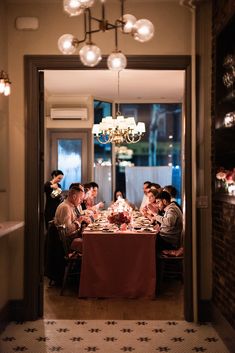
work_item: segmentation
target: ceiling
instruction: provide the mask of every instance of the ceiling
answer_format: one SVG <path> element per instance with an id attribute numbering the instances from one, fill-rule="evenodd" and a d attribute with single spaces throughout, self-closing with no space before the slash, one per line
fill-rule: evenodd
<path id="1" fill-rule="evenodd" d="M 155 102 L 182 102 L 184 94 L 184 82 L 185 78 L 184 71 L 180 70 L 133 70 L 127 69 L 120 72 L 119 89 L 119 96 L 118 93 L 118 73 L 108 70 L 53 70 L 45 70 L 44 74 L 45 88 L 47 96 L 60 95 L 66 96 L 89 95 L 104 100 L 136 102 L 136 101 Z"/>

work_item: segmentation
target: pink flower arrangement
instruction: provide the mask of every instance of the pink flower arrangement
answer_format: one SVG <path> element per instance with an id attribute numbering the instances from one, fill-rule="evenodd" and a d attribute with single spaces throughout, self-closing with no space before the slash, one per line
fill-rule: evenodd
<path id="1" fill-rule="evenodd" d="M 216 174 L 216 179 L 223 182 L 227 185 L 230 185 L 235 183 L 235 168 L 234 168 L 231 170 L 226 170 L 222 167 L 221 166 Z"/>
<path id="2" fill-rule="evenodd" d="M 115 212 L 108 216 L 108 221 L 113 224 L 115 224 L 119 226 L 122 224 L 129 224 L 131 219 L 129 214 L 125 211 L 121 212 Z"/>

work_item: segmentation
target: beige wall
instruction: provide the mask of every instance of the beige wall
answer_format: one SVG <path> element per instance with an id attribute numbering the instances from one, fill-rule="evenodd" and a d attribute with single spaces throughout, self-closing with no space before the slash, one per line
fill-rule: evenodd
<path id="1" fill-rule="evenodd" d="M 82 27 L 80 18 L 69 18 L 63 13 L 61 4 L 52 3 L 37 4 L 36 0 L 32 4 L 9 4 L 7 9 L 8 57 L 8 69 L 13 83 L 12 94 L 9 100 L 9 141 L 3 149 L 4 153 L 9 154 L 8 165 L 10 171 L 9 178 L 9 218 L 13 220 L 24 220 L 24 139 L 25 135 L 24 116 L 24 87 L 23 58 L 25 54 L 60 54 L 57 48 L 57 39 L 64 33 L 78 34 Z M 132 13 L 140 18 L 149 18 L 155 25 L 156 32 L 152 41 L 142 44 L 135 41 L 129 36 L 119 36 L 119 47 L 126 54 L 138 54 L 191 55 L 191 12 L 177 3 L 171 3 L 167 1 L 157 2 L 150 2 L 146 1 L 134 4 L 126 2 L 127 12 Z M 14 28 L 16 16 L 35 16 L 39 18 L 39 29 L 35 31 L 19 31 Z M 114 46 L 114 33 L 112 31 L 104 34 L 100 33 L 94 36 L 95 43 L 101 47 L 103 54 L 109 54 Z M 111 16 L 119 10 L 107 3 L 107 14 Z M 202 155 L 209 151 L 209 141 L 201 143 Z M 8 179 L 7 168 L 1 178 L 5 184 Z M 201 122 L 203 126 L 207 114 L 207 110 L 201 114 Z M 203 213 L 202 221 L 206 220 L 209 210 Z M 0 8 L 0 26 L 2 26 L 1 19 L 5 18 Z M 204 167 L 208 161 L 208 156 L 201 167 L 203 175 Z M 206 277 L 203 280 L 205 288 L 209 288 Z M 0 100 L 0 109 L 4 105 Z M 209 289 L 205 294 L 206 298 L 209 294 Z M 0 43 L 0 53 L 3 47 Z M 207 51 L 205 45 L 202 50 Z M 2 135 L 2 129 L 0 124 L 0 132 Z M 4 145 L 0 140 L 0 147 Z M 18 271 L 23 271 L 22 266 Z M 208 178 L 202 182 L 208 182 Z M 15 202 L 17 194 L 17 203 Z"/>
<path id="2" fill-rule="evenodd" d="M 10 134 L 9 157 L 9 167 L 11 171 L 18 169 L 18 179 L 16 184 L 14 172 L 10 174 L 10 188 L 9 192 L 10 212 L 10 218 L 16 220 L 22 220 L 24 216 L 24 107 L 23 60 L 24 54 L 60 54 L 57 48 L 57 41 L 61 34 L 70 32 L 77 35 L 82 27 L 81 22 L 78 18 L 68 18 L 62 10 L 62 6 L 57 4 L 37 4 L 35 0 L 34 4 L 26 4 L 22 5 L 8 4 L 8 41 L 9 69 L 14 85 L 10 103 L 9 130 Z M 144 6 L 138 3 L 132 8 L 133 4 L 128 5 L 128 11 L 134 14 L 138 17 L 146 17 L 153 21 L 157 30 L 153 40 L 147 43 L 143 44 L 136 42 L 129 36 L 120 36 L 120 48 L 127 54 L 190 54 L 190 22 L 191 16 L 189 11 L 185 8 L 176 3 L 170 3 L 166 2 L 158 3 L 151 2 L 148 6 Z M 39 18 L 39 30 L 35 31 L 19 31 L 15 29 L 15 19 L 19 16 L 35 16 Z M 101 47 L 104 54 L 108 54 L 114 45 L 114 33 L 112 31 L 104 34 L 100 33 L 94 37 L 96 44 Z M 113 4 L 111 8 L 108 6 L 108 14 L 117 13 L 118 9 L 115 9 Z M 18 198 L 18 204 L 15 203 L 15 196 L 17 192 Z"/>
<path id="3" fill-rule="evenodd" d="M 198 136 L 197 140 L 198 156 L 197 181 L 197 196 L 202 196 L 206 198 L 208 203 L 208 207 L 198 209 L 198 230 L 197 232 L 200 237 L 200 257 L 201 261 L 199 270 L 200 272 L 200 290 L 199 294 L 202 299 L 207 300 L 211 298 L 211 285 L 212 278 L 211 273 L 212 259 L 211 236 L 212 231 L 211 206 L 211 138 L 210 134 L 211 128 L 211 122 L 210 118 L 211 110 L 211 69 L 207 69 L 211 67 L 211 36 L 205 36 L 205 33 L 211 34 L 211 6 L 208 4 L 202 4 L 197 13 L 197 35 L 199 39 L 197 43 L 197 52 L 199 59 L 199 72 L 200 82 L 199 91 L 197 131 Z"/>
<path id="4" fill-rule="evenodd" d="M 8 217 L 8 202 L 7 198 L 8 180 L 8 118 L 8 103 L 10 98 L 0 94 L 0 149 L 1 153 L 0 164 L 0 221 L 5 221 Z M 3 70 L 8 72 L 7 57 L 7 33 L 6 28 L 7 24 L 6 17 L 6 10 L 4 2 L 0 2 L 0 71 Z"/>

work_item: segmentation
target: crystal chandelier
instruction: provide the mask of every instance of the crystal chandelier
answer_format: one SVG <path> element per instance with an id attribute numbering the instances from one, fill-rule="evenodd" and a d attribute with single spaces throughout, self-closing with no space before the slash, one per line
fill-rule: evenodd
<path id="1" fill-rule="evenodd" d="M 10 83 L 8 75 L 5 71 L 1 70 L 3 71 L 0 71 L 0 94 L 4 94 L 6 96 L 10 95 L 11 91 L 11 81 Z"/>
<path id="2" fill-rule="evenodd" d="M 112 143 L 116 144 L 120 144 L 124 142 L 129 143 L 135 143 L 139 142 L 141 138 L 145 131 L 145 123 L 141 122 L 136 123 L 134 117 L 129 117 L 125 118 L 120 112 L 119 107 L 119 102 L 118 104 L 118 109 L 116 118 L 109 116 L 102 118 L 101 123 L 93 125 L 92 132 L 98 141 L 102 144 Z M 120 83 L 120 71 L 118 71 L 118 97 L 119 99 Z"/>
<path id="3" fill-rule="evenodd" d="M 84 22 L 84 30 L 83 39 L 80 40 L 71 34 L 64 34 L 59 38 L 58 43 L 59 50 L 64 54 L 74 54 L 80 43 L 86 43 L 79 51 L 80 59 L 84 65 L 92 67 L 98 64 L 102 58 L 100 48 L 95 45 L 92 40 L 92 34 L 102 31 L 105 32 L 109 30 L 115 30 L 115 50 L 108 56 L 107 63 L 109 69 L 119 71 L 125 68 L 127 64 L 127 60 L 125 56 L 118 48 L 118 29 L 125 34 L 131 34 L 134 38 L 136 40 L 140 42 L 145 42 L 150 40 L 154 34 L 154 26 L 148 19 L 141 19 L 137 20 L 132 14 L 124 14 L 124 0 L 120 0 L 121 11 L 120 12 L 120 17 L 116 19 L 114 23 L 109 22 L 105 15 L 105 0 L 100 0 L 101 4 L 101 18 L 94 17 L 91 12 L 91 8 L 95 2 L 95 0 L 64 0 L 63 3 L 65 12 L 72 16 L 77 16 L 83 14 Z M 98 23 L 98 28 L 92 28 L 93 23 Z"/>

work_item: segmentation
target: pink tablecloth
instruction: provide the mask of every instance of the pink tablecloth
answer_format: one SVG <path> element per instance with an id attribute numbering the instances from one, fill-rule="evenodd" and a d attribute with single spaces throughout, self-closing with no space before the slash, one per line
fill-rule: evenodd
<path id="1" fill-rule="evenodd" d="M 83 252 L 79 291 L 79 297 L 125 298 L 137 298 L 142 297 L 151 298 L 155 298 L 156 278 L 156 270 L 155 249 L 156 235 L 152 233 L 122 233 L 84 232 L 83 237 Z"/>

